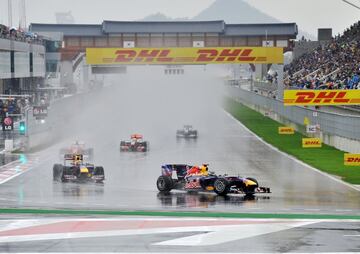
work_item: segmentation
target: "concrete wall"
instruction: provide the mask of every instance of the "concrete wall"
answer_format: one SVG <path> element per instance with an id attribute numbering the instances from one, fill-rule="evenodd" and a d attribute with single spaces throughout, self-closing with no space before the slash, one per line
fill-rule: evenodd
<path id="1" fill-rule="evenodd" d="M 318 137 L 322 139 L 324 143 L 335 147 L 340 150 L 352 153 L 360 153 L 360 117 L 352 116 L 347 116 L 323 112 L 318 111 L 306 108 L 293 106 L 289 107 L 284 107 L 282 102 L 271 98 L 262 96 L 253 92 L 247 91 L 240 88 L 232 87 L 227 87 L 227 95 L 232 98 L 257 111 L 281 123 L 285 125 L 294 127 L 298 131 L 310 137 Z M 303 122 L 305 116 L 310 120 L 311 124 L 320 124 L 321 131 L 317 135 L 311 134 L 307 134 Z"/>

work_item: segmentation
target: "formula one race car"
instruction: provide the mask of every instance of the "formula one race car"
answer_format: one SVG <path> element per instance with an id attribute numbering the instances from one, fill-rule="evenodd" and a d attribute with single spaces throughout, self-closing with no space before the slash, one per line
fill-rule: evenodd
<path id="1" fill-rule="evenodd" d="M 177 138 L 197 138 L 198 134 L 197 130 L 194 130 L 192 126 L 190 125 L 184 125 L 182 130 L 177 130 L 176 135 Z"/>
<path id="2" fill-rule="evenodd" d="M 120 144 L 120 151 L 123 152 L 147 152 L 149 149 L 149 144 L 147 141 L 143 141 L 143 136 L 139 134 L 134 134 L 132 135 L 131 136 L 131 140 L 129 141 L 121 141 Z"/>
<path id="3" fill-rule="evenodd" d="M 173 189 L 177 189 L 191 191 L 207 191 L 214 192 L 219 195 L 224 196 L 230 193 L 250 195 L 257 193 L 270 193 L 270 188 L 266 187 L 260 187 L 256 179 L 248 177 L 243 177 L 223 175 L 218 175 L 208 172 L 208 167 L 205 163 L 201 167 L 179 164 L 167 164 L 162 166 L 162 173 L 157 180 L 157 187 L 160 192 L 168 192 Z"/>
<path id="4" fill-rule="evenodd" d="M 53 167 L 53 177 L 54 181 L 70 182 L 93 182 L 102 183 L 105 179 L 104 171 L 103 167 L 99 166 L 95 166 L 89 163 L 84 163 L 82 154 L 64 154 L 64 164 L 55 164 Z"/>
<path id="5" fill-rule="evenodd" d="M 87 161 L 92 161 L 94 157 L 94 152 L 93 148 L 88 148 L 86 147 L 84 142 L 75 141 L 70 147 L 60 149 L 60 158 L 65 158 L 63 157 L 67 154 L 81 154 L 83 155 L 83 159 Z"/>

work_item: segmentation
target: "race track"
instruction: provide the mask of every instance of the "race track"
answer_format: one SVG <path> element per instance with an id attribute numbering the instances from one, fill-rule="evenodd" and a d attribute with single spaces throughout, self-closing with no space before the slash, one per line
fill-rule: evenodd
<path id="1" fill-rule="evenodd" d="M 184 76 L 163 76 L 160 67 L 149 69 L 145 68 L 141 73 L 134 71 L 110 86 L 89 96 L 89 100 L 83 103 L 82 107 L 74 109 L 74 116 L 58 126 L 66 133 L 61 142 L 27 157 L 36 162 L 26 172 L 0 185 L 1 207 L 24 207 L 129 210 L 171 210 L 294 213 L 360 214 L 360 192 L 344 184 L 318 173 L 271 148 L 260 141 L 224 112 L 221 107 L 222 88 L 221 80 L 214 77 L 212 71 L 199 68 L 195 70 L 187 70 Z M 246 199 L 242 196 L 232 195 L 226 198 L 206 193 L 194 194 L 176 191 L 166 196 L 158 193 L 155 183 L 160 171 L 160 165 L 167 163 L 185 163 L 194 164 L 209 163 L 210 171 L 258 178 L 260 185 L 271 187 L 272 194 L 258 195 L 253 199 Z M 95 164 L 104 166 L 106 177 L 104 184 L 85 184 L 52 182 L 52 165 L 59 162 L 59 149 L 70 144 L 75 140 L 81 140 L 95 149 Z M 128 139 L 131 133 L 141 133 L 150 143 L 150 151 L 146 153 L 119 153 L 119 143 L 121 139 Z M 184 124 L 192 124 L 199 132 L 199 138 L 195 140 L 176 140 L 174 132 Z"/>

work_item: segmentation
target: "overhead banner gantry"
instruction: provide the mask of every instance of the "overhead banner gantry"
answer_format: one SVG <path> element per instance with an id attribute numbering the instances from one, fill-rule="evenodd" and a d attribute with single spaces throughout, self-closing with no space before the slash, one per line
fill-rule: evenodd
<path id="1" fill-rule="evenodd" d="M 225 64 L 234 63 L 243 64 L 247 63 L 260 64 L 283 64 L 283 48 L 279 47 L 229 47 L 185 48 L 178 47 L 176 48 L 86 48 L 86 60 L 88 65 L 115 65 L 119 64 L 132 65 L 139 65 L 144 64 L 148 65 L 153 64 L 162 64 L 166 65 L 171 64 L 189 65 L 198 64 Z"/>

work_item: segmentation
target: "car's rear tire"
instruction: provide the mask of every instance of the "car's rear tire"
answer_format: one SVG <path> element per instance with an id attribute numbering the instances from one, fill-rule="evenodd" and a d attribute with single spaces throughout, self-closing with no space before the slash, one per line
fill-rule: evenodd
<path id="1" fill-rule="evenodd" d="M 217 178 L 214 182 L 214 189 L 215 193 L 221 196 L 225 196 L 229 193 L 230 189 L 230 185 L 228 181 L 224 178 Z"/>
<path id="2" fill-rule="evenodd" d="M 174 185 L 172 178 L 169 176 L 159 176 L 157 180 L 157 187 L 160 192 L 170 192 L 172 189 Z"/>
<path id="3" fill-rule="evenodd" d="M 53 167 L 53 180 L 56 181 L 60 181 L 61 179 L 61 178 L 63 171 L 63 166 L 60 164 L 55 164 Z"/>
<path id="4" fill-rule="evenodd" d="M 125 141 L 121 141 L 120 144 L 120 152 L 123 152 L 125 150 L 121 147 L 125 146 Z"/>

